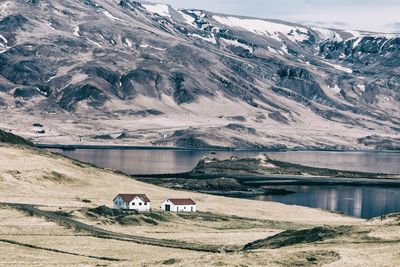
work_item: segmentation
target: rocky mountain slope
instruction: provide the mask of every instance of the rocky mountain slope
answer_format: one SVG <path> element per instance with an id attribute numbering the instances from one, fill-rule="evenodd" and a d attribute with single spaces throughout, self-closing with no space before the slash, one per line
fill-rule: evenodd
<path id="1" fill-rule="evenodd" d="M 280 21 L 227 15 L 198 10 L 176 10 L 167 5 L 127 0 L 24 0 L 8 1 L 0 0 L 0 127 L 13 130 L 39 143 L 102 143 L 136 145 L 169 145 L 191 147 L 289 148 L 366 148 L 393 149 L 399 147 L 400 113 L 400 36 L 396 35 L 314 28 Z"/>

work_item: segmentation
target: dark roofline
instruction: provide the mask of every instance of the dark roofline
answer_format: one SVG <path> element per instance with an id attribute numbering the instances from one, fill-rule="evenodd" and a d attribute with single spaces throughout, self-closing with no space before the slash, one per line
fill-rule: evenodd
<path id="1" fill-rule="evenodd" d="M 174 198 L 167 198 L 164 202 L 168 200 L 173 204 L 177 206 L 188 205 L 197 205 L 195 201 L 194 201 L 190 198 L 180 198 L 178 199 Z"/>

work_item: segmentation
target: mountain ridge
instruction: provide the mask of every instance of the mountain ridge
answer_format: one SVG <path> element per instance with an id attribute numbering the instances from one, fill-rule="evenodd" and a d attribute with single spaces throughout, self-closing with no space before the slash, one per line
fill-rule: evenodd
<path id="1" fill-rule="evenodd" d="M 385 142 L 385 148 L 396 148 L 400 121 L 400 86 L 398 57 L 400 38 L 396 35 L 369 35 L 356 31 L 335 31 L 270 20 L 220 14 L 206 11 L 187 9 L 176 10 L 167 5 L 132 1 L 81 0 L 55 1 L 38 0 L 29 2 L 20 0 L 1 5 L 0 26 L 0 103 L 2 110 L 13 112 L 0 122 L 1 127 L 14 130 L 36 142 L 51 143 L 77 143 L 154 144 L 196 147 L 208 147 L 267 148 L 271 147 L 338 148 L 368 149 L 381 147 L 380 143 Z M 45 126 L 45 134 L 38 134 L 30 125 L 38 121 Z M 378 141 L 373 145 L 363 141 L 373 136 Z M 238 123 L 241 127 L 225 127 L 232 123 Z"/>

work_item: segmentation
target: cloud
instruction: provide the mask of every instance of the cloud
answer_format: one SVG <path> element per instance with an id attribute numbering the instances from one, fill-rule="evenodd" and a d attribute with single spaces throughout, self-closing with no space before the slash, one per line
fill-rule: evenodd
<path id="1" fill-rule="evenodd" d="M 393 31 L 400 32 L 400 22 L 393 22 L 395 23 L 390 23 L 385 25 L 384 27 L 391 28 Z"/>
<path id="2" fill-rule="evenodd" d="M 148 1 L 169 3 L 178 8 L 196 8 L 233 15 L 240 15 L 271 19 L 278 19 L 290 22 L 319 25 L 320 27 L 337 28 L 351 30 L 361 30 L 377 32 L 399 32 L 399 28 L 400 0 L 299 0 L 249 0 L 245 1 L 241 0 L 150 0 Z"/>
<path id="3" fill-rule="evenodd" d="M 342 21 L 333 21 L 331 22 L 330 23 L 330 24 L 335 25 L 342 27 L 348 26 L 350 24 Z"/>
<path id="4" fill-rule="evenodd" d="M 307 25 L 313 27 L 332 28 L 336 28 L 343 29 L 351 26 L 347 23 L 342 21 L 322 21 L 318 20 L 318 21 L 299 20 L 298 21 L 294 21 L 300 24 Z"/>
<path id="5" fill-rule="evenodd" d="M 380 7 L 370 7 L 348 8 L 339 7 L 335 8 L 328 8 L 317 10 L 309 9 L 302 12 L 288 12 L 281 17 L 280 19 L 288 21 L 305 22 L 305 24 L 312 24 L 330 28 L 336 28 L 350 30 L 362 30 L 376 32 L 397 32 L 400 30 L 396 27 L 399 20 L 400 7 L 384 6 Z"/>

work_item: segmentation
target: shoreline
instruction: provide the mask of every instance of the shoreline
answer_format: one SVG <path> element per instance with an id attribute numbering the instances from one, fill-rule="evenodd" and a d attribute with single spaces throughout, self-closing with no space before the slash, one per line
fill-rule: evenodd
<path id="1" fill-rule="evenodd" d="M 400 153 L 400 150 L 381 150 L 365 149 L 361 150 L 355 149 L 322 149 L 314 148 L 306 149 L 308 148 L 301 149 L 297 148 L 279 149 L 270 149 L 234 148 L 189 148 L 185 147 L 165 146 L 141 146 L 119 145 L 111 145 L 75 144 L 35 144 L 35 147 L 43 149 L 59 149 L 68 151 L 68 149 L 72 151 L 78 149 L 90 149 L 107 150 L 111 149 L 118 150 L 157 150 L 186 151 L 205 151 L 214 152 L 212 151 L 221 152 L 332 152 L 365 153 Z"/>
<path id="2" fill-rule="evenodd" d="M 198 180 L 217 179 L 222 177 L 235 179 L 243 185 L 249 187 L 276 186 L 359 186 L 382 187 L 400 187 L 400 174 L 389 174 L 394 177 L 382 178 L 344 178 L 321 176 L 278 175 L 245 175 L 224 173 L 216 174 L 209 174 L 197 175 L 190 172 L 184 172 L 180 173 L 145 174 L 137 174 L 127 173 L 131 178 L 140 180 L 148 183 L 152 179 L 194 179 Z M 135 146 L 110 146 L 106 145 L 102 146 L 94 145 L 75 145 L 76 149 L 94 149 L 105 150 L 109 149 L 126 150 L 155 150 L 188 151 L 205 151 L 209 152 L 216 151 L 250 151 L 273 152 L 275 151 L 255 150 L 225 150 L 193 149 L 174 147 L 157 147 Z M 56 144 L 56 145 L 39 144 L 35 147 L 44 148 L 62 149 L 63 145 Z M 384 151 L 332 151 L 330 152 L 363 153 L 384 153 Z M 312 152 L 317 150 L 287 150 L 285 151 Z M 390 153 L 400 153 L 400 151 L 387 151 Z M 64 156 L 69 157 L 63 154 Z"/>
<path id="3" fill-rule="evenodd" d="M 153 179 L 188 179 L 205 180 L 221 178 L 221 177 L 235 179 L 242 185 L 255 187 L 268 186 L 363 186 L 396 187 L 400 187 L 400 179 L 394 177 L 392 178 L 343 178 L 320 176 L 316 176 L 276 175 L 266 176 L 268 175 L 243 175 L 222 173 L 220 174 L 194 175 L 190 173 L 180 173 L 176 174 L 134 175 L 129 175 L 130 177 L 138 179 L 142 181 Z"/>

